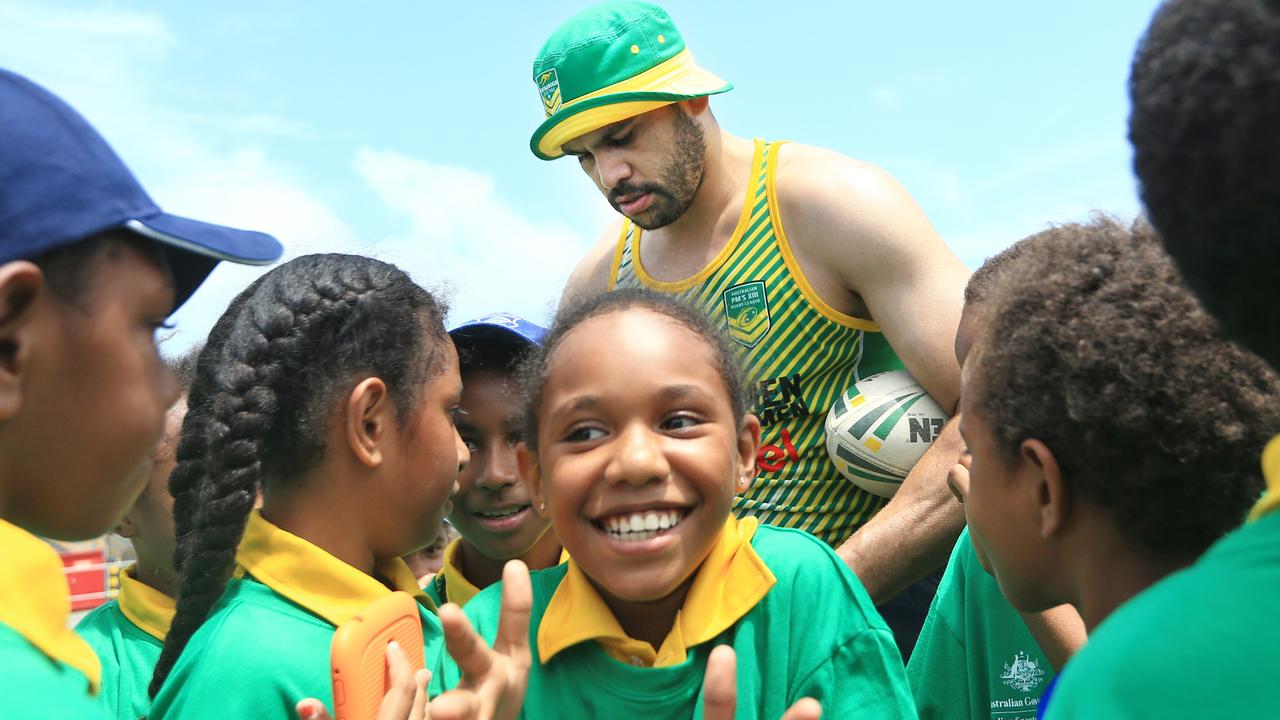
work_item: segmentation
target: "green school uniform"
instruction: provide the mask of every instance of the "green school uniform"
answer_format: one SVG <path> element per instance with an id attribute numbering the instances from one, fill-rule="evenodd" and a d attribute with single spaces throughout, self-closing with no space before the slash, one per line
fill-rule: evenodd
<path id="1" fill-rule="evenodd" d="M 1084 648 L 1066 665 L 1045 715 L 1051 720 L 1106 718 L 1280 718 L 1280 695 L 1276 682 L 1280 659 L 1280 641 L 1277 637 L 1277 600 L 1280 596 L 1280 484 L 1280 438 L 1271 440 L 1262 458 L 1270 492 L 1255 510 L 1255 519 L 1218 542 L 1195 564 L 1162 580 L 1117 609 L 1099 625 Z"/>
<path id="2" fill-rule="evenodd" d="M 210 719 L 241 718 L 296 720 L 295 703 L 305 698 L 316 698 L 332 709 L 330 646 L 335 628 L 390 591 L 388 586 L 338 559 L 318 547 L 271 524 L 254 511 L 236 556 L 244 575 L 232 580 L 202 627 L 194 634 L 154 701 L 150 718 Z M 433 607 L 417 586 L 416 579 L 404 561 L 397 558 L 379 564 L 378 572 L 394 588 L 414 594 L 419 600 L 427 668 L 433 672 L 431 692 L 437 692 L 457 673 L 443 667 L 443 634 Z"/>
<path id="3" fill-rule="evenodd" d="M 146 716 L 150 706 L 148 687 L 174 612 L 174 600 L 137 580 L 134 574 L 136 567 L 131 567 L 121 574 L 121 589 L 119 598 L 99 607 L 82 619 L 75 629 L 91 646 L 102 664 L 102 697 L 108 709 L 117 718 L 130 720 Z"/>
<path id="4" fill-rule="evenodd" d="M 699 569 L 670 634 L 660 649 L 628 637 L 574 561 L 532 574 L 533 608 L 530 631 L 533 664 L 522 717 L 531 719 L 620 717 L 701 718 L 703 680 L 708 653 L 715 645 L 728 644 L 736 651 L 738 674 L 737 718 L 778 719 L 793 702 L 809 695 L 823 704 L 824 717 L 915 718 L 901 660 L 892 637 L 855 576 L 821 540 L 801 531 L 756 525 L 756 518 L 728 519 L 723 535 Z M 499 585 L 482 591 L 466 608 L 479 633 L 492 643 L 497 631 L 501 591 Z"/>
<path id="5" fill-rule="evenodd" d="M 957 542 L 906 670 L 916 705 L 922 719 L 1034 720 L 1040 696 L 1055 673 L 1021 618 L 1003 596 L 995 579 L 980 566 L 967 527 Z"/>
<path id="6" fill-rule="evenodd" d="M 7 720 L 82 718 L 107 718 L 108 714 L 100 700 L 94 696 L 99 686 L 100 667 L 91 647 L 67 627 L 70 610 L 69 591 L 62 564 L 55 551 L 42 541 L 19 527 L 0 519 L 0 718 Z"/>

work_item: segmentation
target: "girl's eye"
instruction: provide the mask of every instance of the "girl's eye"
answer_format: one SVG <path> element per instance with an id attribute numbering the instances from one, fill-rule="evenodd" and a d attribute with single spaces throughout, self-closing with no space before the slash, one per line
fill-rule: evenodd
<path id="1" fill-rule="evenodd" d="M 604 431 L 599 428 L 587 426 L 572 429 L 565 437 L 565 442 L 587 442 L 599 439 L 604 436 Z"/>
<path id="2" fill-rule="evenodd" d="M 507 441 L 510 446 L 514 446 L 525 441 L 526 437 L 525 432 L 513 432 L 508 437 Z"/>
<path id="3" fill-rule="evenodd" d="M 474 453 L 478 453 L 480 450 L 480 443 L 473 438 L 463 436 L 462 439 L 469 452 Z"/>
<path id="4" fill-rule="evenodd" d="M 679 430 L 693 427 L 701 423 L 700 419 L 694 416 L 686 414 L 682 414 L 667 418 L 662 424 L 662 428 L 668 430 Z"/>

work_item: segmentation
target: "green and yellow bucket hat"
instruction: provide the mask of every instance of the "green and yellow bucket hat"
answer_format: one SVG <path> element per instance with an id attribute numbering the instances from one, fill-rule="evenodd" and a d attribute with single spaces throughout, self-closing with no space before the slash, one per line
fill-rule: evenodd
<path id="1" fill-rule="evenodd" d="M 535 156 L 548 161 L 562 156 L 562 144 L 605 126 L 675 102 L 726 92 L 733 85 L 697 65 L 681 34 L 664 9 L 644 2 L 604 2 L 582 11 L 560 26 L 547 40 L 533 64 L 533 78 L 539 92 L 546 118 L 531 137 L 530 146 Z"/>

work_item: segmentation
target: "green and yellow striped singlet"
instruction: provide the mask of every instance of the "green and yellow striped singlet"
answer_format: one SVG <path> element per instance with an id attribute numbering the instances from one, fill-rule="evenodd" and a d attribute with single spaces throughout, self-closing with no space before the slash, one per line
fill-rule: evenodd
<path id="1" fill-rule="evenodd" d="M 735 499 L 736 514 L 758 516 L 763 523 L 806 530 L 837 547 L 878 510 L 886 501 L 858 488 L 840 475 L 825 449 L 824 418 L 841 393 L 862 377 L 904 367 L 874 323 L 843 314 L 824 303 L 805 279 L 790 248 L 780 221 L 775 185 L 775 170 L 779 144 L 756 141 L 745 206 L 731 239 L 713 261 L 693 276 L 673 283 L 656 280 L 646 273 L 639 258 L 643 230 L 625 221 L 611 268 L 610 288 L 642 287 L 681 295 L 704 308 L 744 350 L 754 397 L 754 410 L 763 424 L 762 447 L 758 456 L 759 475 L 750 490 Z"/>

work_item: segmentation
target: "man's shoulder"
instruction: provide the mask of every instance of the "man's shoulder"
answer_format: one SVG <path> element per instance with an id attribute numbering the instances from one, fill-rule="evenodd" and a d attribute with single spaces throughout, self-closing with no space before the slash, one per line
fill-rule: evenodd
<path id="1" fill-rule="evenodd" d="M 847 202 L 862 202 L 872 200 L 890 188 L 898 186 L 897 182 L 888 171 L 876 164 L 851 157 L 831 149 L 818 146 L 788 142 L 779 147 L 775 185 L 780 201 L 802 207 L 834 198 Z M 849 196 L 850 189 L 856 191 L 855 195 Z"/>

